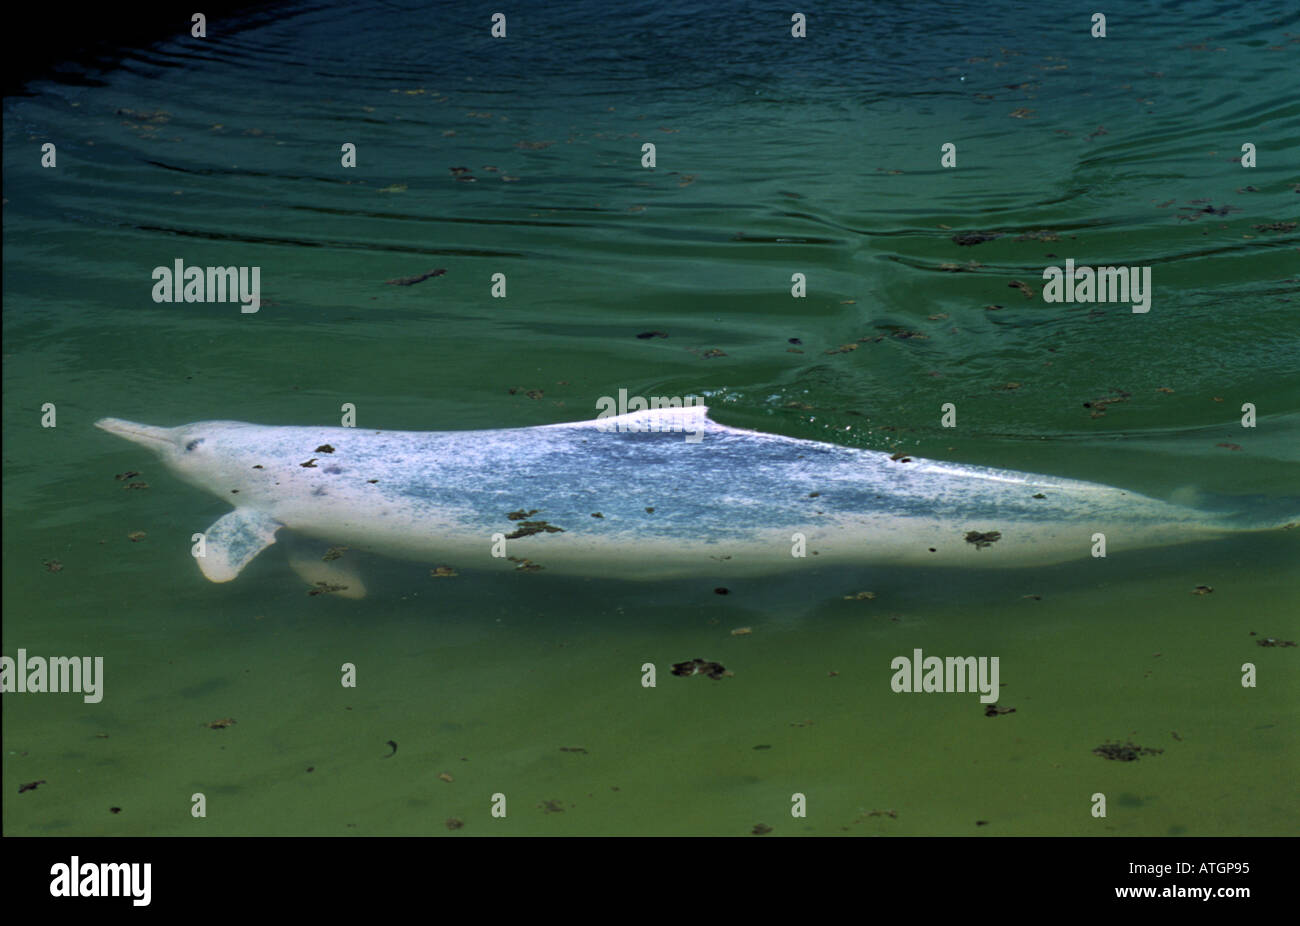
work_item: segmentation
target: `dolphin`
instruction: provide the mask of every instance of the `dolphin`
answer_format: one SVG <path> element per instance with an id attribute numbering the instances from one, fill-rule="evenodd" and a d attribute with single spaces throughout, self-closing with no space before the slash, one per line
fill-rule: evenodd
<path id="1" fill-rule="evenodd" d="M 1253 525 L 1101 484 L 992 468 L 920 459 L 730 427 L 711 420 L 706 406 L 687 406 L 527 428 L 433 432 L 369 430 L 354 427 L 268 426 L 231 421 L 205 421 L 167 428 L 104 417 L 96 426 L 153 451 L 174 475 L 234 506 L 206 531 L 197 565 L 211 582 L 230 582 L 285 529 L 328 544 L 452 568 L 543 569 L 563 573 L 646 579 L 687 575 L 757 575 L 814 564 L 987 567 L 1047 565 L 1095 555 L 1100 534 L 1107 553 L 1214 538 Z M 317 557 L 291 563 L 305 579 L 364 593 L 356 575 Z"/>

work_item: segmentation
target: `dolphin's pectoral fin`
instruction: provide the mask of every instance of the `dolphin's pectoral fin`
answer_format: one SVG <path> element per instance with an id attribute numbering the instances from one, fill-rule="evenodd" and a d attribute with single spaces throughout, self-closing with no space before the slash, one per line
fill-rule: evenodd
<path id="1" fill-rule="evenodd" d="M 244 567 L 261 552 L 275 542 L 275 534 L 284 525 L 267 515 L 249 508 L 236 508 L 213 523 L 205 533 L 204 555 L 196 558 L 204 576 L 214 582 L 221 583 L 230 581 L 237 577 Z"/>
<path id="2" fill-rule="evenodd" d="M 298 576 L 321 593 L 333 594 L 343 598 L 358 599 L 365 597 L 366 589 L 357 570 L 344 558 L 332 557 L 324 560 L 318 552 L 314 553 L 304 549 L 294 549 L 290 551 L 289 565 Z M 338 548 L 333 548 L 325 555 L 329 557 Z"/>

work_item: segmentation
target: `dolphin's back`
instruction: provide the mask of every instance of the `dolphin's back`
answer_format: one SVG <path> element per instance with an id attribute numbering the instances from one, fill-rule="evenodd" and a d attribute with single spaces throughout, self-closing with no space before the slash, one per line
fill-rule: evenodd
<path id="1" fill-rule="evenodd" d="M 490 558 L 494 535 L 511 555 L 554 568 L 621 563 L 644 575 L 714 568 L 718 562 L 759 571 L 799 564 L 799 559 L 817 555 L 824 562 L 1014 565 L 1086 557 L 1097 531 L 1124 548 L 1188 539 L 1210 532 L 1200 513 L 1126 491 L 1084 482 L 918 459 L 903 463 L 883 453 L 726 427 L 708 419 L 705 408 L 693 408 L 667 415 L 675 430 L 644 430 L 653 414 L 532 428 L 452 432 L 378 432 L 355 429 L 273 429 L 281 435 L 301 430 L 294 447 L 327 439 L 334 448 L 327 461 L 293 474 L 301 504 L 284 506 L 283 523 L 326 539 L 418 558 Z"/>

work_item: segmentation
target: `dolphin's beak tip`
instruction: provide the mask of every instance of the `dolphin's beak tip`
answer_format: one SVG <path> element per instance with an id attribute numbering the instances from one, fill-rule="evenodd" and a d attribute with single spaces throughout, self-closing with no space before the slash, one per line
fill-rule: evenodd
<path id="1" fill-rule="evenodd" d="M 141 445 L 150 446 L 168 443 L 171 429 L 145 425 L 121 419 L 106 417 L 93 422 L 95 426 L 112 434 Z"/>
<path id="2" fill-rule="evenodd" d="M 100 429 L 116 434 L 122 434 L 131 423 L 121 419 L 110 417 L 104 417 L 94 421 L 94 426 Z"/>

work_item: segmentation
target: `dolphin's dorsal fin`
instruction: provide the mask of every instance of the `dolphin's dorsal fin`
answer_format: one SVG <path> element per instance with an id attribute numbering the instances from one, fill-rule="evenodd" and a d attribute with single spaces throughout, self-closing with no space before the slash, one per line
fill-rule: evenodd
<path id="1" fill-rule="evenodd" d="M 236 578 L 246 565 L 262 551 L 275 542 L 275 534 L 283 525 L 268 515 L 250 508 L 236 508 L 213 523 L 205 533 L 204 555 L 196 558 L 203 575 L 211 581 L 218 583 L 228 582 Z"/>

